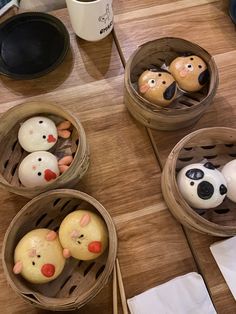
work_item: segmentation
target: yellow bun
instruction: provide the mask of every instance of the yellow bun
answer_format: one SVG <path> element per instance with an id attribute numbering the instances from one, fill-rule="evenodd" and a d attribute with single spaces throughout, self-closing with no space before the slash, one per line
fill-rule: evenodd
<path id="1" fill-rule="evenodd" d="M 89 260 L 94 259 L 101 255 L 105 250 L 108 244 L 108 235 L 106 226 L 102 218 L 92 212 L 84 210 L 77 210 L 65 217 L 60 226 L 59 235 L 60 241 L 64 249 L 64 256 L 68 257 L 71 256 L 78 259 L 83 260 Z"/>
<path id="2" fill-rule="evenodd" d="M 15 250 L 14 257 L 15 265 L 12 271 L 16 274 L 20 274 L 28 281 L 32 283 L 39 284 L 46 283 L 53 280 L 58 277 L 64 268 L 65 260 L 63 256 L 63 251 L 57 235 L 55 232 L 48 229 L 35 229 L 26 234 L 19 242 Z"/>
<path id="3" fill-rule="evenodd" d="M 174 99 L 176 95 L 177 88 L 176 83 L 174 79 L 170 73 L 162 71 L 155 71 L 145 70 L 139 78 L 138 82 L 138 86 L 139 92 L 143 97 L 154 104 L 159 105 L 164 107 L 169 105 Z"/>
<path id="4" fill-rule="evenodd" d="M 186 91 L 190 92 L 194 92 L 198 91 L 208 82 L 209 78 L 209 74 L 206 63 L 199 57 L 194 55 L 184 57 L 178 57 L 172 61 L 170 65 L 169 70 L 177 82 L 180 88 Z"/>

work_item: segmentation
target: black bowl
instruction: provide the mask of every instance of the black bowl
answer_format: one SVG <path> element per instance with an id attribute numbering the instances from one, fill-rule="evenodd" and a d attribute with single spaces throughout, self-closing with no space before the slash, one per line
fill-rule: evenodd
<path id="1" fill-rule="evenodd" d="M 229 5 L 229 14 L 233 22 L 236 24 L 236 0 L 230 0 Z"/>
<path id="2" fill-rule="evenodd" d="M 30 79 L 42 76 L 56 68 L 64 59 L 69 47 L 69 35 L 67 29 L 61 21 L 53 16 L 45 13 L 31 12 L 16 15 L 7 20 L 0 25 L 0 73 L 15 79 Z"/>

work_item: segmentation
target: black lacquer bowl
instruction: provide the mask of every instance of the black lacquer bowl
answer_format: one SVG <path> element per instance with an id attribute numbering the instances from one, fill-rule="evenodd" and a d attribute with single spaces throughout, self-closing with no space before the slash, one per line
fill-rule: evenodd
<path id="1" fill-rule="evenodd" d="M 30 79 L 42 76 L 55 69 L 64 59 L 69 47 L 69 35 L 67 29 L 61 21 L 55 17 L 45 13 L 31 12 L 29 13 L 23 13 L 12 17 L 1 24 L 0 25 L 0 73 L 15 79 Z"/>
<path id="2" fill-rule="evenodd" d="M 233 22 L 236 24 L 236 0 L 230 0 L 229 5 L 229 14 Z"/>

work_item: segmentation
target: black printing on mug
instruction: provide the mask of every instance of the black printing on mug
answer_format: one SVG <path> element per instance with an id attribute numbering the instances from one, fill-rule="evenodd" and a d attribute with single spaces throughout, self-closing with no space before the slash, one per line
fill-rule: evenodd
<path id="1" fill-rule="evenodd" d="M 106 24 L 110 19 L 110 13 L 109 4 L 107 4 L 106 9 L 106 11 L 103 15 L 99 16 L 98 21 L 103 23 Z"/>
<path id="2" fill-rule="evenodd" d="M 112 27 L 113 23 L 113 21 L 111 21 L 108 26 L 107 26 L 104 28 L 100 30 L 100 34 L 102 34 L 107 31 Z"/>

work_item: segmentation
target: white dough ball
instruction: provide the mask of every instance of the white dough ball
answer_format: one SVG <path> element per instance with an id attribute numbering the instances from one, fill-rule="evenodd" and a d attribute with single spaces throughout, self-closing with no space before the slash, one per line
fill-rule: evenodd
<path id="1" fill-rule="evenodd" d="M 48 150 L 55 145 L 57 141 L 58 135 L 57 129 L 55 123 L 50 119 L 41 116 L 37 116 L 29 119 L 24 122 L 21 126 L 18 133 L 18 138 L 19 142 L 23 149 L 29 152 L 39 151 L 44 150 Z"/>
<path id="2" fill-rule="evenodd" d="M 236 202 L 236 160 L 233 160 L 229 162 L 223 167 L 222 172 L 223 176 L 224 176 L 227 183 L 228 193 L 227 191 L 227 196 L 231 201 Z"/>
<path id="3" fill-rule="evenodd" d="M 185 167 L 178 173 L 177 177 L 177 181 L 179 189 L 182 195 L 188 204 L 194 208 L 203 209 L 215 208 L 222 203 L 226 195 L 227 191 L 227 184 L 225 179 L 221 172 L 214 168 L 214 166 L 210 162 L 204 163 L 206 164 L 198 163 L 192 164 Z"/>
<path id="4" fill-rule="evenodd" d="M 55 179 L 59 176 L 59 170 L 57 158 L 52 154 L 48 152 L 42 151 L 37 151 L 39 152 L 34 152 L 25 157 L 22 161 L 19 167 L 19 178 L 22 184 L 27 187 L 32 187 L 45 185 Z"/>

